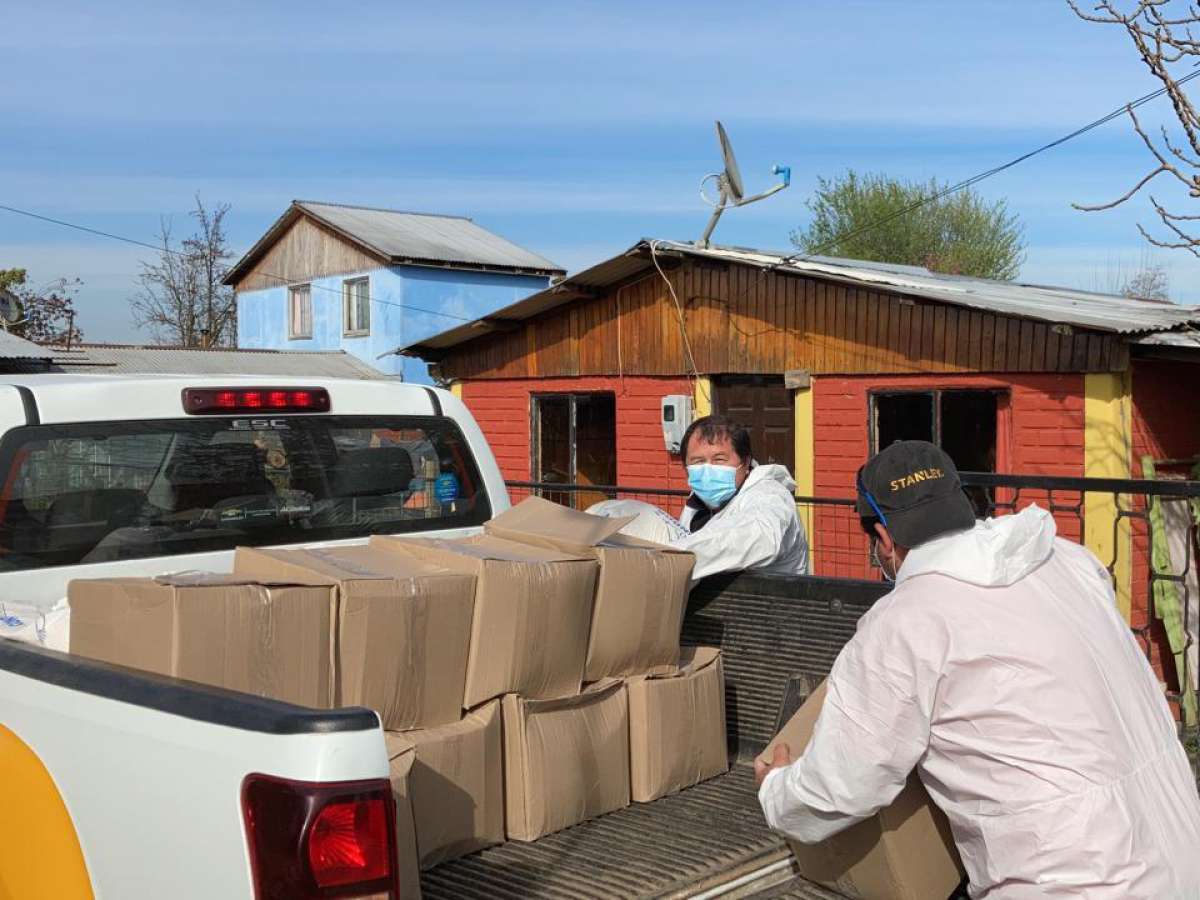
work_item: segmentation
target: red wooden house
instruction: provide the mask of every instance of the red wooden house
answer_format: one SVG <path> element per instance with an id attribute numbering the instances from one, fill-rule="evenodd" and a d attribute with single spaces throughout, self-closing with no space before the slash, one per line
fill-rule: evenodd
<path id="1" fill-rule="evenodd" d="M 963 470 L 1069 476 L 1140 477 L 1142 456 L 1183 460 L 1200 453 L 1200 309 L 1065 289 L 934 274 L 920 268 L 822 258 L 793 259 L 763 251 L 644 241 L 489 317 L 450 330 L 400 351 L 437 364 L 433 372 L 462 396 L 482 426 L 508 479 L 678 488 L 685 486 L 684 470 L 665 448 L 659 412 L 663 396 L 689 394 L 698 415 L 713 410 L 732 414 L 751 426 L 757 459 L 789 465 L 803 497 L 851 497 L 855 470 L 872 451 L 902 437 L 939 442 Z M 1147 575 L 1145 531 L 1117 517 L 1113 495 L 1054 496 L 1059 506 L 1082 505 L 1081 514 L 1058 516 L 1063 533 L 1084 540 L 1106 562 L 1113 560 L 1123 608 L 1145 608 Z M 870 575 L 859 527 L 846 508 L 802 504 L 818 574 Z"/>

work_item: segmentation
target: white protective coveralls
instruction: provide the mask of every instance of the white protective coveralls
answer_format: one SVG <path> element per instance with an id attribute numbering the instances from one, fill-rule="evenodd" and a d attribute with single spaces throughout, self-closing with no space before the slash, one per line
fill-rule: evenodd
<path id="1" fill-rule="evenodd" d="M 695 582 L 714 573 L 747 570 L 769 574 L 806 574 L 808 570 L 808 545 L 804 528 L 798 517 L 794 496 L 796 485 L 784 465 L 767 464 L 753 466 L 739 490 L 727 504 L 714 514 L 700 530 L 672 542 L 672 546 L 693 552 L 697 558 L 692 578 Z M 686 505 L 680 522 L 687 529 L 696 510 Z"/>
<path id="2" fill-rule="evenodd" d="M 1200 898 L 1200 798 L 1160 685 L 1118 611 L 1107 574 L 1089 550 L 1055 537 L 1054 519 L 1045 511 L 1031 506 L 1019 514 L 980 522 L 974 529 L 937 538 L 910 551 L 899 571 L 895 589 L 861 618 L 856 635 L 838 657 L 829 678 L 827 697 L 810 743 L 800 760 L 769 773 L 758 794 L 769 826 L 802 842 L 815 843 L 874 813 L 894 799 L 914 765 L 933 800 L 947 815 L 976 899 L 1077 898 L 1116 900 Z"/>
<path id="3" fill-rule="evenodd" d="M 586 511 L 591 514 L 613 518 L 632 517 L 632 520 L 620 529 L 619 533 L 661 544 L 668 544 L 687 535 L 687 530 L 683 528 L 680 522 L 656 506 L 637 500 L 619 499 L 602 501 L 589 507 Z"/>

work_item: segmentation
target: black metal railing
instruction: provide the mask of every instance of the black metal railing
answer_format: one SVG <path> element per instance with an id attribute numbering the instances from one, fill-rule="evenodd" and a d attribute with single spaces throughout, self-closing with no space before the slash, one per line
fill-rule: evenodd
<path id="1" fill-rule="evenodd" d="M 1086 512 L 1111 503 L 1104 516 L 1106 530 L 1111 519 L 1110 551 L 1101 560 L 1113 578 L 1119 601 L 1139 642 L 1157 672 L 1183 728 L 1182 735 L 1196 764 L 1197 726 L 1197 606 L 1198 517 L 1200 513 L 1200 480 L 1104 479 L 1055 476 L 964 472 L 959 475 L 980 514 L 1005 515 L 1036 503 L 1053 513 L 1061 537 L 1087 543 Z M 813 574 L 830 577 L 877 578 L 852 497 L 796 496 L 798 511 L 808 532 Z M 534 494 L 581 510 L 608 498 L 641 500 L 677 517 L 688 494 L 686 490 L 641 486 L 571 484 L 512 481 L 506 482 L 513 502 Z M 1179 555 L 1164 554 L 1162 527 L 1154 527 L 1155 512 L 1174 502 L 1188 504 L 1185 528 L 1175 535 L 1174 544 L 1182 550 Z"/>

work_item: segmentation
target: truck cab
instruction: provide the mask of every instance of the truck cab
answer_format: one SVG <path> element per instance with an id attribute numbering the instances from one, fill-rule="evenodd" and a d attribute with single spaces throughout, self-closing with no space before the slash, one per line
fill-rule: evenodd
<path id="1" fill-rule="evenodd" d="M 356 543 L 378 533 L 468 534 L 508 506 L 507 493 L 492 454 L 468 409 L 448 391 L 379 381 L 223 378 L 46 375 L 12 378 L 0 387 L 0 599 L 46 615 L 61 607 L 70 579 L 117 575 L 152 575 L 188 569 L 229 571 L 234 546 Z"/>

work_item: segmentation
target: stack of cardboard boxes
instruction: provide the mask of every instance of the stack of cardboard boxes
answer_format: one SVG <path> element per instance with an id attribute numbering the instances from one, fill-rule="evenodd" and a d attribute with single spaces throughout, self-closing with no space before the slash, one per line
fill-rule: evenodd
<path id="1" fill-rule="evenodd" d="M 314 549 L 237 549 L 232 576 L 198 575 L 73 582 L 71 652 L 315 707 L 362 705 L 378 710 L 385 731 L 403 855 L 401 870 L 415 879 L 416 858 L 422 868 L 506 840 L 530 840 L 639 801 L 649 801 L 727 770 L 722 666 L 719 651 L 707 647 L 680 651 L 679 638 L 694 560 L 691 555 L 616 534 L 626 520 L 594 517 L 534 498 L 491 520 L 482 535 L 456 540 L 374 537 L 367 546 Z"/>

